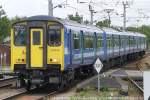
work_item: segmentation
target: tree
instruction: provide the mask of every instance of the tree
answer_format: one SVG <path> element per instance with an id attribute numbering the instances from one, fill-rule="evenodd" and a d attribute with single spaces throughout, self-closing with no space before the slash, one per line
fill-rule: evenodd
<path id="1" fill-rule="evenodd" d="M 110 20 L 106 19 L 105 20 L 97 22 L 96 25 L 98 27 L 109 27 L 109 24 L 112 23 L 108 21 Z"/>
<path id="2" fill-rule="evenodd" d="M 0 43 L 2 43 L 4 39 L 8 36 L 9 36 L 10 32 L 10 26 L 11 28 L 10 20 L 6 17 L 4 17 L 0 19 Z"/>
<path id="3" fill-rule="evenodd" d="M 79 23 L 82 23 L 83 21 L 83 17 L 81 16 L 76 12 L 75 16 L 73 15 L 68 15 L 69 20 L 71 20 L 75 21 Z"/>
<path id="4" fill-rule="evenodd" d="M 21 17 L 15 16 L 15 17 L 11 19 L 11 24 L 12 24 L 18 21 L 25 19 L 27 19 L 27 17 Z"/>

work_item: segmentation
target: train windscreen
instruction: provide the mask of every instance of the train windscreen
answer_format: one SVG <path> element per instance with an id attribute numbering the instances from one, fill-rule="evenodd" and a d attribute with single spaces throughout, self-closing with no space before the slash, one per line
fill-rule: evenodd
<path id="1" fill-rule="evenodd" d="M 57 25 L 50 25 L 48 29 L 48 44 L 51 46 L 60 46 L 61 44 L 61 26 Z"/>
<path id="2" fill-rule="evenodd" d="M 17 46 L 25 46 L 26 44 L 26 32 L 27 34 L 26 30 L 26 26 L 24 25 L 15 25 L 14 28 L 14 44 Z"/>

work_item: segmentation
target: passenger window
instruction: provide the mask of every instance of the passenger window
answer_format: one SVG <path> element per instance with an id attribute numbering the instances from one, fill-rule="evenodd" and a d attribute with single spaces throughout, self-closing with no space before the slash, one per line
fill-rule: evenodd
<path id="1" fill-rule="evenodd" d="M 128 46 L 130 46 L 130 35 L 128 38 Z"/>
<path id="2" fill-rule="evenodd" d="M 135 47 L 136 43 L 136 37 L 133 37 L 133 44 Z"/>
<path id="3" fill-rule="evenodd" d="M 92 36 L 94 34 L 90 34 L 91 36 L 89 36 L 89 48 L 93 48 L 93 43 L 94 41 L 93 40 L 94 36 Z"/>
<path id="4" fill-rule="evenodd" d="M 119 45 L 119 40 L 118 36 L 114 36 L 114 47 L 118 47 Z"/>
<path id="5" fill-rule="evenodd" d="M 54 25 L 56 26 L 52 25 L 54 26 L 49 26 L 48 33 L 48 44 L 51 46 L 60 46 L 61 44 L 61 26 Z"/>
<path id="6" fill-rule="evenodd" d="M 130 37 L 130 45 L 133 46 L 133 37 Z"/>
<path id="7" fill-rule="evenodd" d="M 110 48 L 111 48 L 111 43 L 112 45 L 111 40 L 111 39 L 108 35 L 107 40 L 107 47 Z"/>
<path id="8" fill-rule="evenodd" d="M 33 34 L 33 45 L 40 45 L 41 42 L 39 41 L 41 41 L 40 36 L 41 38 L 40 33 L 40 31 L 34 31 Z"/>
<path id="9" fill-rule="evenodd" d="M 79 49 L 80 47 L 80 38 L 79 33 L 75 32 L 73 32 L 73 36 L 74 44 L 74 49 Z"/>
<path id="10" fill-rule="evenodd" d="M 89 35 L 90 34 L 86 33 L 84 35 L 84 47 L 85 49 L 90 47 L 88 46 L 90 45 L 89 42 Z"/>
<path id="11" fill-rule="evenodd" d="M 102 37 L 100 33 L 97 38 L 98 38 L 97 41 L 97 47 L 100 48 L 102 47 Z"/>
<path id="12" fill-rule="evenodd" d="M 109 42 L 109 47 L 112 48 L 113 46 L 112 41 L 112 37 L 110 37 Z"/>
<path id="13" fill-rule="evenodd" d="M 124 47 L 124 41 L 125 39 L 124 38 L 126 37 L 121 37 L 121 47 Z"/>

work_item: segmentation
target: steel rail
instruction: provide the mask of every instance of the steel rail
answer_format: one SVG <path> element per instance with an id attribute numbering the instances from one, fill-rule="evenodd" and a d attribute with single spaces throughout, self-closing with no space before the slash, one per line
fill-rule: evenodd
<path id="1" fill-rule="evenodd" d="M 143 88 L 136 83 L 136 81 L 132 80 L 134 79 L 128 78 L 130 82 L 131 81 L 143 94 L 144 92 Z"/>

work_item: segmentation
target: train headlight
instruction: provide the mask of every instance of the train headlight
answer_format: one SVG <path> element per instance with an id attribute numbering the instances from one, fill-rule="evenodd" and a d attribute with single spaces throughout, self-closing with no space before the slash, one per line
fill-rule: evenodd
<path id="1" fill-rule="evenodd" d="M 53 62 L 57 62 L 57 59 L 53 59 Z"/>
<path id="2" fill-rule="evenodd" d="M 49 60 L 51 61 L 50 62 L 54 63 L 58 62 L 58 59 L 54 58 Z"/>

